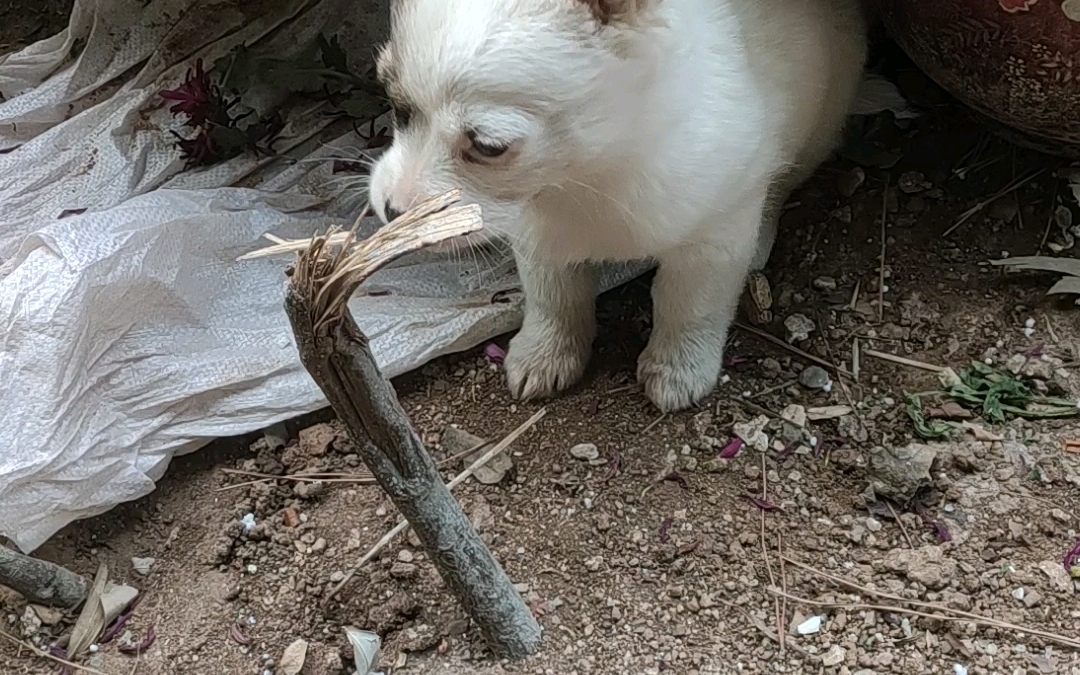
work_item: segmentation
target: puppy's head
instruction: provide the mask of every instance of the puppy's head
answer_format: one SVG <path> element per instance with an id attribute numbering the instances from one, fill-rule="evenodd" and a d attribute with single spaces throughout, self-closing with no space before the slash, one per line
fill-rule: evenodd
<path id="1" fill-rule="evenodd" d="M 522 208 L 536 193 L 586 173 L 634 133 L 632 93 L 641 75 L 639 30 L 656 0 L 397 0 L 392 13 L 391 39 L 378 56 L 377 71 L 395 110 L 394 142 L 373 168 L 370 190 L 372 206 L 384 222 L 428 197 L 460 187 L 466 200 L 482 205 L 486 230 L 513 238 Z"/>

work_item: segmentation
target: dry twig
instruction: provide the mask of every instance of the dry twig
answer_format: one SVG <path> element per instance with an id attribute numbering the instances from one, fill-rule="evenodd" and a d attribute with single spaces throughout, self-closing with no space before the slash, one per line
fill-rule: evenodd
<path id="1" fill-rule="evenodd" d="M 733 324 L 736 328 L 750 333 L 775 344 L 793 353 L 798 355 L 802 358 L 813 362 L 840 375 L 848 377 L 853 377 L 850 372 L 837 365 L 791 345 L 784 341 L 766 332 L 740 322 L 734 322 Z"/>
<path id="2" fill-rule="evenodd" d="M 947 368 L 919 361 L 874 350 L 863 348 L 861 353 L 865 355 L 903 365 L 932 372 L 945 372 Z"/>
<path id="3" fill-rule="evenodd" d="M 29 643 L 12 636 L 3 630 L 0 630 L 0 637 L 21 649 L 25 649 L 37 657 L 49 660 L 67 668 L 95 675 L 109 675 L 101 671 L 63 659 L 40 649 Z"/>
<path id="4" fill-rule="evenodd" d="M 888 191 L 889 185 L 888 174 L 886 174 L 885 186 L 883 192 L 883 200 L 882 205 L 880 234 L 881 238 L 878 301 L 878 323 L 883 322 L 884 302 L 885 277 L 887 224 L 887 217 Z"/>
<path id="5" fill-rule="evenodd" d="M 452 191 L 421 203 L 361 242 L 355 238 L 359 222 L 337 248 L 327 236 L 314 238 L 297 256 L 286 292 L 285 306 L 295 337 L 300 359 L 355 442 L 362 460 L 414 530 L 449 590 L 476 623 L 488 644 L 501 656 L 521 659 L 537 650 L 541 640 L 541 628 L 493 554 L 482 541 L 448 488 L 371 352 L 367 338 L 348 312 L 347 302 L 367 278 L 401 256 L 439 242 L 480 230 L 482 223 L 479 205 L 455 206 L 461 191 Z"/>
<path id="6" fill-rule="evenodd" d="M 787 594 L 781 589 L 773 587 L 768 590 L 775 595 L 786 595 L 789 600 L 810 606 L 835 607 L 857 610 L 868 610 L 900 613 L 946 621 L 966 621 L 983 626 L 1016 631 L 1080 649 L 1080 639 L 1068 637 L 1006 622 L 932 603 L 908 599 L 884 592 L 872 590 L 785 556 L 786 562 L 814 575 L 868 596 L 881 598 L 898 602 L 898 606 L 889 606 L 850 602 L 832 602 L 816 601 Z M 902 605 L 918 608 L 925 611 L 914 610 Z"/>
<path id="7" fill-rule="evenodd" d="M 90 586 L 85 578 L 58 565 L 13 551 L 0 544 L 0 583 L 18 592 L 28 600 L 35 603 L 72 609 L 84 601 Z"/>
<path id="8" fill-rule="evenodd" d="M 1018 189 L 1043 173 L 1046 169 L 1037 169 L 1023 177 L 1012 181 L 1000 190 L 989 197 L 979 202 L 959 216 L 956 222 L 945 231 L 941 236 L 945 238 L 987 206 L 1006 194 Z"/>
<path id="9" fill-rule="evenodd" d="M 546 413 L 546 407 L 537 412 L 525 422 L 486 452 L 463 471 L 453 478 L 447 485 L 450 490 L 459 485 L 474 473 L 504 451 L 526 431 L 536 424 Z M 344 578 L 327 594 L 324 605 L 330 601 L 353 577 L 361 567 L 376 556 L 397 536 L 407 528 L 409 524 L 407 520 L 402 520 L 365 553 L 347 572 Z"/>

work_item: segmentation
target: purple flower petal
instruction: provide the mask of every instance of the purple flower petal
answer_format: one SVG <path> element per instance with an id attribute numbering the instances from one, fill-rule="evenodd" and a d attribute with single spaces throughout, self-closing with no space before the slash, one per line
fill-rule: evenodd
<path id="1" fill-rule="evenodd" d="M 930 522 L 941 542 L 951 542 L 952 540 L 951 534 L 945 524 L 940 521 L 935 520 Z"/>
<path id="2" fill-rule="evenodd" d="M 1080 563 L 1080 540 L 1069 550 L 1064 559 L 1064 566 L 1067 571 L 1071 571 L 1072 567 Z"/>
<path id="3" fill-rule="evenodd" d="M 724 459 L 731 459 L 738 455 L 744 446 L 745 445 L 742 439 L 738 437 L 734 437 L 720 450 L 718 457 Z"/>
<path id="4" fill-rule="evenodd" d="M 142 643 L 134 646 L 122 646 L 118 647 L 119 651 L 126 654 L 141 654 L 146 652 L 155 642 L 156 636 L 153 626 L 150 626 L 147 631 L 146 636 Z"/>
<path id="5" fill-rule="evenodd" d="M 507 352 L 494 342 L 491 342 L 486 345 L 484 349 L 485 356 L 493 363 L 498 364 L 503 364 Z"/>

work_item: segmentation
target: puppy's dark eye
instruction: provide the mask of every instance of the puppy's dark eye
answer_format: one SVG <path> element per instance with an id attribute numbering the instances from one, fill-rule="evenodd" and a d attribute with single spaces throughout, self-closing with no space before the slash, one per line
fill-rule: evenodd
<path id="1" fill-rule="evenodd" d="M 470 131 L 467 135 L 470 142 L 470 153 L 478 158 L 491 159 L 497 158 L 505 154 L 509 150 L 509 145 L 479 138 L 475 132 Z"/>

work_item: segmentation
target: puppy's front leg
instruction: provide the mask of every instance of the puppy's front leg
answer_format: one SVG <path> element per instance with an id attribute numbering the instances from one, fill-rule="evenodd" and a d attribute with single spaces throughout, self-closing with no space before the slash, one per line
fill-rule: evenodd
<path id="1" fill-rule="evenodd" d="M 586 264 L 563 266 L 527 260 L 528 256 L 516 255 L 519 273 L 525 296 L 525 314 L 521 331 L 511 340 L 505 364 L 509 386 L 513 397 L 526 399 L 547 396 L 572 386 L 580 379 L 588 362 L 595 333 L 596 278 L 593 269 Z"/>
<path id="2" fill-rule="evenodd" d="M 725 340 L 755 252 L 755 230 L 760 220 L 750 217 L 734 232 L 738 242 L 730 239 L 681 247 L 660 258 L 660 265 L 652 285 L 653 307 L 653 329 L 648 345 L 639 358 L 638 379 L 651 401 L 663 412 L 671 412 L 686 408 L 700 401 L 713 390 L 721 372 Z"/>

